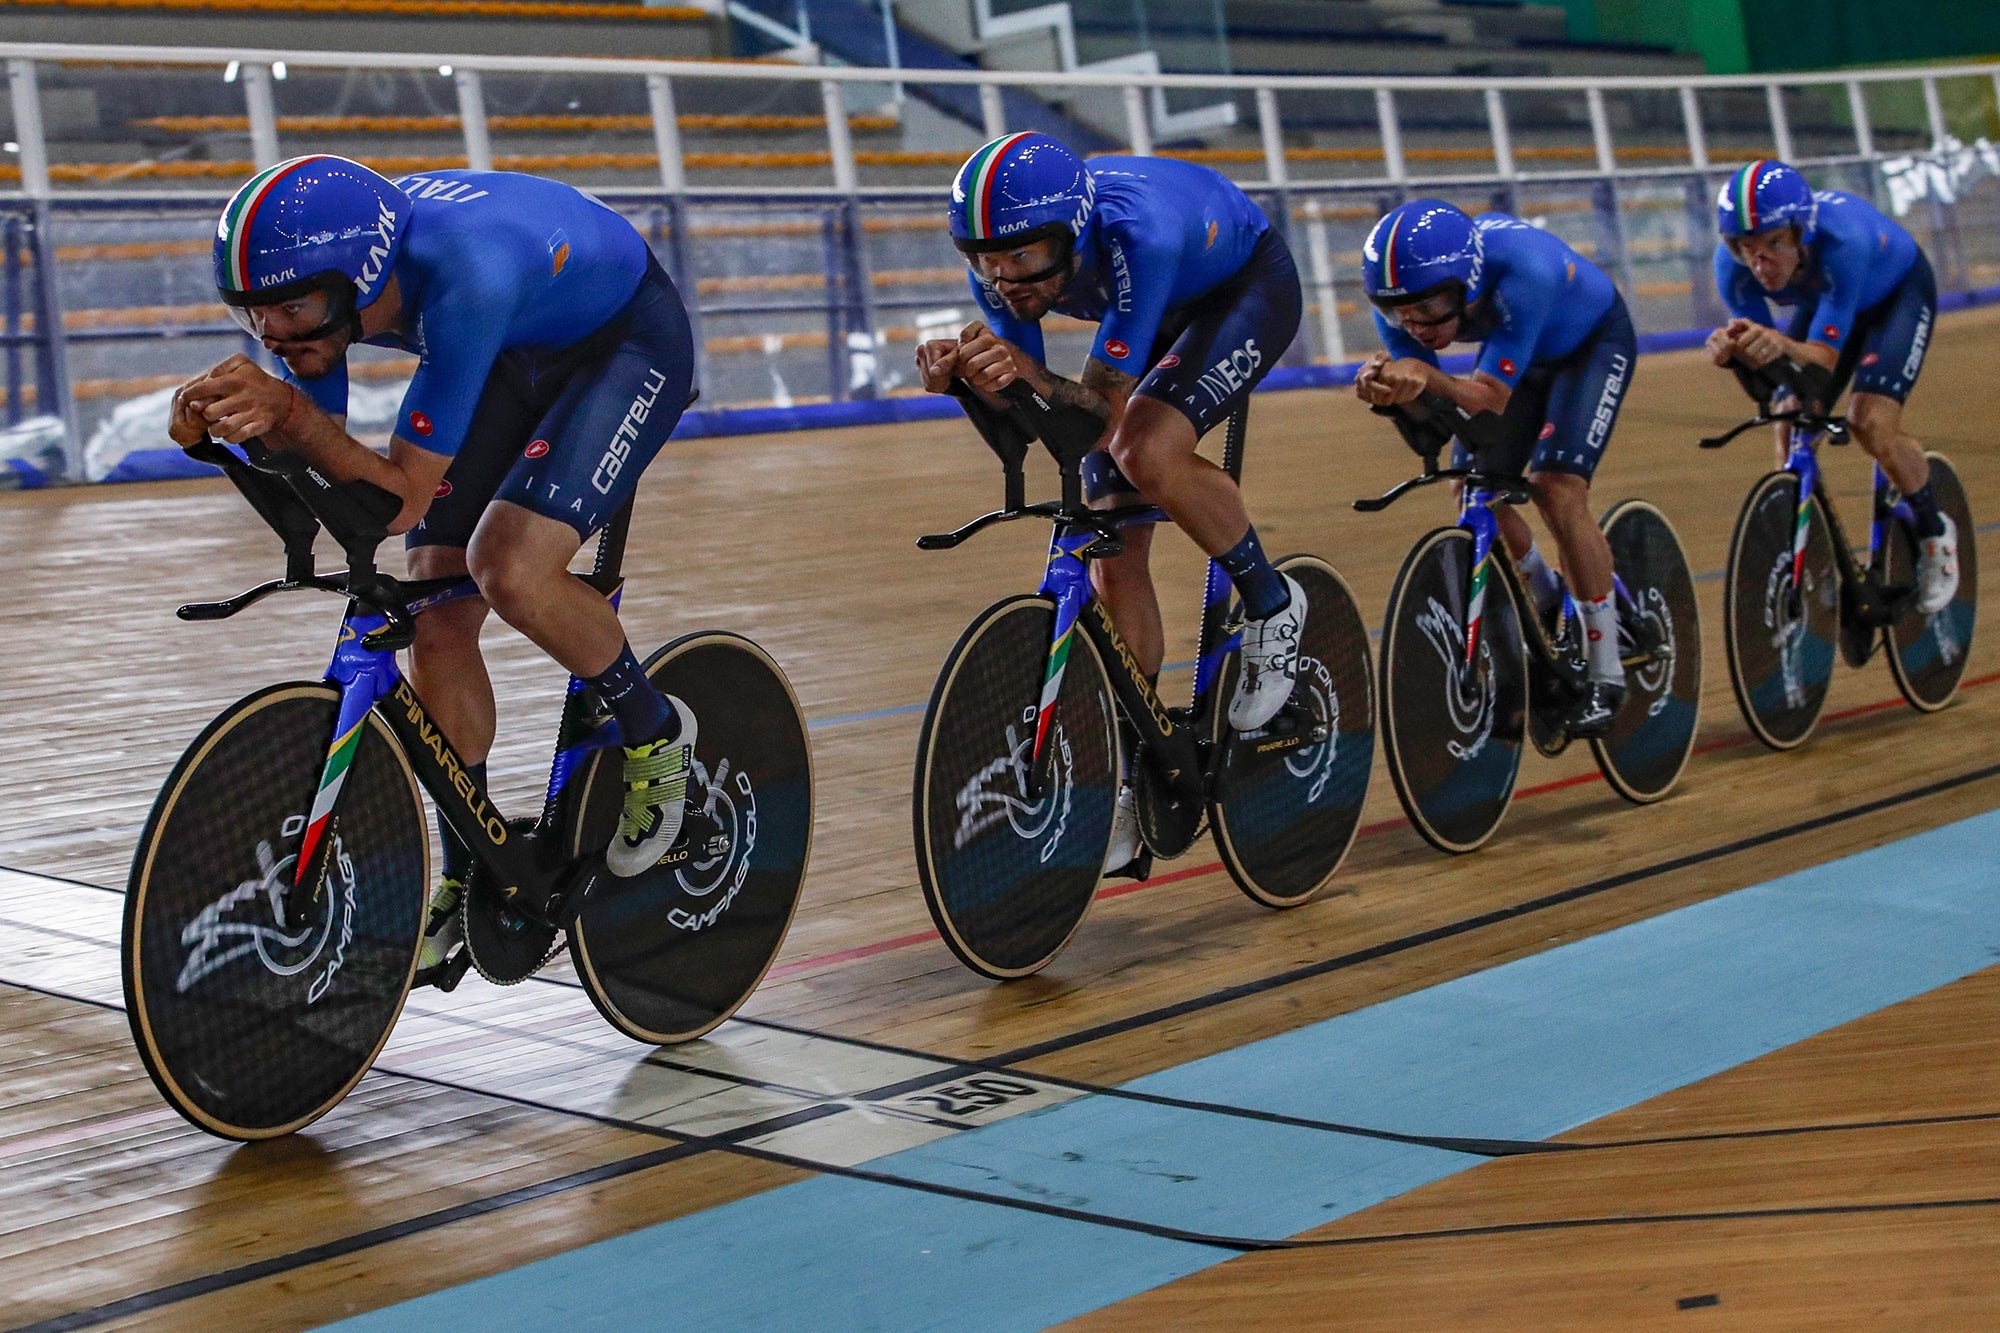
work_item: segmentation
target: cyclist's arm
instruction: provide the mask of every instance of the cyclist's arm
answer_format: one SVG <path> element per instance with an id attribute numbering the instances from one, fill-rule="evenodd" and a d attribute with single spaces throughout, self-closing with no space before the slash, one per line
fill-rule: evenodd
<path id="1" fill-rule="evenodd" d="M 1503 411 L 1512 388 L 1480 370 L 1465 378 L 1448 375 L 1439 368 L 1437 354 L 1377 313 L 1374 318 L 1389 358 L 1371 358 L 1357 377 L 1357 392 L 1367 401 L 1384 404 L 1409 403 L 1429 393 L 1448 398 L 1470 413 Z"/>
<path id="2" fill-rule="evenodd" d="M 328 475 L 339 481 L 366 480 L 400 497 L 403 506 L 389 526 L 390 534 L 399 534 L 414 526 L 427 510 L 451 462 L 451 457 L 426 450 L 399 435 L 393 436 L 387 458 L 348 435 L 344 418 L 331 417 L 301 395 L 300 405 L 285 428 L 266 440 L 270 445 L 301 454 Z"/>
<path id="3" fill-rule="evenodd" d="M 998 392 L 1017 379 L 1027 383 L 1052 404 L 1079 408 L 1103 422 L 1106 432 L 1116 425 L 1139 378 L 1110 367 L 1092 355 L 1087 361 L 1080 381 L 1073 381 L 1052 371 L 1023 349 L 979 322 L 966 326 L 953 358 L 954 371 L 994 406 L 1006 406 Z"/>
<path id="4" fill-rule="evenodd" d="M 1724 246 L 1717 247 L 1715 273 L 1718 292 L 1732 316 L 1728 324 L 1711 335 L 1707 347 L 1718 366 L 1736 360 L 1756 370 L 1783 356 L 1832 371 L 1839 361 L 1839 343 L 1851 329 L 1852 316 L 1844 300 L 1836 302 L 1831 294 L 1820 302 L 1810 321 L 1796 320 L 1794 333 L 1835 327 L 1834 342 L 1810 341 L 1783 333 L 1775 327 L 1768 297 L 1747 268 L 1734 260 Z M 1856 290 L 1858 281 L 1841 281 L 1841 291 Z"/>
<path id="5" fill-rule="evenodd" d="M 1039 392 L 1052 403 L 1073 406 L 1088 412 L 1104 423 L 1104 430 L 1107 435 L 1118 426 L 1140 378 L 1107 364 L 1093 355 L 1087 359 L 1079 381 L 1073 381 L 1038 366 L 1039 375 L 1030 378 Z"/>
<path id="6" fill-rule="evenodd" d="M 1426 390 L 1447 398 L 1470 414 L 1503 412 L 1514 391 L 1508 384 L 1480 369 L 1466 377 L 1451 376 L 1434 367 L 1426 367 Z"/>
<path id="7" fill-rule="evenodd" d="M 205 435 L 233 445 L 260 438 L 270 447 L 299 454 L 335 481 L 365 480 L 396 494 L 404 503 L 391 531 L 402 532 L 422 517 L 450 459 L 444 457 L 435 467 L 400 439 L 392 441 L 391 455 L 386 458 L 347 435 L 344 415 L 330 415 L 296 384 L 269 374 L 247 357 L 238 353 L 180 388 L 170 410 L 170 435 L 185 447 Z"/>

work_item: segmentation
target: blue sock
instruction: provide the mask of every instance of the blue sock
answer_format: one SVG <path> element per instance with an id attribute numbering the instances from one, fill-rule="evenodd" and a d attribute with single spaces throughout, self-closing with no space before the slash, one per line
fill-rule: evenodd
<path id="1" fill-rule="evenodd" d="M 1264 554 L 1253 525 L 1237 544 L 1216 558 L 1243 599 L 1246 615 L 1252 620 L 1263 620 L 1285 609 L 1290 601 L 1289 588 Z"/>
<path id="2" fill-rule="evenodd" d="M 440 808 L 436 818 L 442 851 L 441 877 L 464 884 L 468 881 L 475 859 L 468 845 L 445 819 Z M 483 789 L 487 782 L 487 764 L 482 762 L 465 765 L 465 771 Z"/>
<path id="3" fill-rule="evenodd" d="M 666 699 L 645 675 L 628 642 L 622 648 L 619 657 L 601 674 L 588 678 L 588 684 L 617 720 L 623 745 L 635 746 L 670 738 L 679 731 L 679 719 Z"/>
<path id="4" fill-rule="evenodd" d="M 1916 522 L 1916 530 L 1920 539 L 1943 536 L 1945 530 L 1943 518 L 1931 486 L 1928 481 L 1922 488 L 1905 496 Z"/>

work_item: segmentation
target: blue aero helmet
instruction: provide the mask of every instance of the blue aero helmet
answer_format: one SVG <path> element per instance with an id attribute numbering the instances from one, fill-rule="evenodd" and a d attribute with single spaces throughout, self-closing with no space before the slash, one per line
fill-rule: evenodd
<path id="1" fill-rule="evenodd" d="M 1725 241 L 1756 234 L 1787 225 L 1797 226 L 1801 245 L 1811 243 L 1816 232 L 1817 204 L 1809 183 L 1797 169 L 1779 160 L 1755 160 L 1737 171 L 1722 188 L 1717 199 L 1717 227 Z"/>
<path id="2" fill-rule="evenodd" d="M 1371 302 L 1385 309 L 1418 303 L 1442 293 L 1453 293 L 1460 313 L 1483 295 L 1484 245 L 1474 220 L 1457 207 L 1435 199 L 1414 199 L 1384 214 L 1368 235 L 1362 248 L 1364 288 Z"/>
<path id="3" fill-rule="evenodd" d="M 237 191 L 220 216 L 213 248 L 214 284 L 233 318 L 254 336 L 261 336 L 252 308 L 299 300 L 316 292 L 326 292 L 326 316 L 319 326 L 293 340 L 310 342 L 345 327 L 359 340 L 359 312 L 378 299 L 395 264 L 413 212 L 410 198 L 389 180 L 358 162 L 332 155 L 310 155 L 282 162 L 257 174 Z"/>
<path id="4" fill-rule="evenodd" d="M 1040 281 L 1066 268 L 1094 210 L 1096 184 L 1082 161 L 1070 150 L 1046 135 L 1025 131 L 995 139 L 974 152 L 961 167 L 953 182 L 948 219 L 954 244 L 962 253 L 970 254 L 1016 248 L 1050 236 L 1061 241 L 1058 263 L 1022 281 Z"/>

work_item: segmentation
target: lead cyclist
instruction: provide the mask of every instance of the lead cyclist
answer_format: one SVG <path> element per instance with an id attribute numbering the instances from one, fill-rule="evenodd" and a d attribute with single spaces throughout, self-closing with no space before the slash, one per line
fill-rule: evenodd
<path id="1" fill-rule="evenodd" d="M 239 189 L 221 215 L 213 248 L 214 284 L 235 320 L 283 363 L 275 376 L 244 355 L 232 356 L 182 384 L 173 395 L 169 433 L 184 447 L 209 436 L 236 445 L 255 438 L 300 455 L 337 481 L 365 480 L 392 492 L 403 504 L 390 529 L 405 536 L 413 578 L 472 575 L 482 595 L 433 609 L 419 618 L 408 673 L 481 785 L 497 722 L 495 698 L 478 640 L 489 607 L 589 685 L 616 720 L 624 746 L 625 803 L 606 861 L 613 875 L 636 875 L 669 850 L 680 828 L 698 722 L 683 702 L 662 695 L 645 676 L 612 606 L 567 569 L 582 543 L 620 511 L 688 404 L 694 358 L 688 317 L 675 287 L 637 231 L 613 210 L 568 185 L 516 173 L 449 171 L 390 180 L 355 161 L 322 155 L 296 158 L 259 173 Z M 346 431 L 349 348 L 361 343 L 414 353 L 418 360 L 385 458 Z M 432 895 L 418 978 L 434 974 L 456 943 L 458 901 L 474 861 L 468 847 L 441 817 L 442 878 Z"/>

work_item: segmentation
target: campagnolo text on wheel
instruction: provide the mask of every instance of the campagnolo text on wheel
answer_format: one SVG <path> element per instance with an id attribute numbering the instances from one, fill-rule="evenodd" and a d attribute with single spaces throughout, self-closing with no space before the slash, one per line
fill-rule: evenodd
<path id="1" fill-rule="evenodd" d="M 169 1103 L 198 1126 L 229 1138 L 263 1138 L 296 1130 L 336 1105 L 374 1061 L 414 984 L 452 989 L 469 968 L 502 985 L 525 980 L 566 944 L 590 998 L 613 1026 L 643 1042 L 685 1041 L 722 1022 L 759 982 L 789 927 L 810 848 L 811 776 L 802 718 L 783 672 L 751 642 L 726 632 L 685 635 L 640 662 L 619 622 L 620 568 L 636 482 L 687 403 L 692 360 L 686 310 L 641 237 L 616 213 L 568 186 L 504 172 L 389 181 L 346 159 L 312 156 L 255 176 L 225 209 L 215 245 L 216 286 L 242 325 L 285 363 L 283 379 L 235 356 L 179 388 L 172 407 L 175 438 L 223 471 L 284 544 L 285 575 L 226 601 L 182 607 L 184 620 L 231 617 L 271 593 L 302 589 L 344 594 L 348 607 L 324 678 L 266 687 L 225 710 L 190 746 L 161 789 L 137 847 L 126 902 L 122 968 L 131 1024 L 147 1069 Z M 488 794 L 484 761 L 497 721 L 477 634 L 491 607 L 572 671 L 540 813 L 510 820 Z M 358 340 L 418 352 L 418 364 L 387 458 L 345 434 L 346 350 Z M 413 579 L 397 580 L 376 568 L 378 545 L 405 531 Z M 346 570 L 316 574 L 312 546 L 322 527 L 346 554 Z M 422 792 L 434 800 L 445 864 L 432 882 Z M 567 566 L 592 535 L 599 540 L 591 573 L 578 577 Z"/>
<path id="2" fill-rule="evenodd" d="M 1415 200 L 1382 216 L 1363 245 L 1364 281 L 1386 349 L 1362 365 L 1356 394 L 1386 415 L 1425 462 L 1423 474 L 1356 508 L 1379 511 L 1416 487 L 1449 480 L 1461 489 L 1459 520 L 1422 536 L 1397 575 L 1386 614 L 1380 660 L 1384 744 L 1397 793 L 1419 834 L 1444 851 L 1470 852 L 1491 837 L 1511 803 L 1524 738 L 1551 756 L 1576 739 L 1587 740 L 1610 786 L 1635 803 L 1659 800 L 1674 789 L 1694 745 L 1701 681 L 1701 639 L 1691 574 L 1674 528 L 1658 508 L 1642 500 L 1620 501 L 1597 520 L 1589 512 L 1590 483 L 1609 439 L 1636 361 L 1636 337 L 1624 303 L 1606 275 L 1554 235 L 1497 212 L 1474 218 L 1439 200 Z M 1531 500 L 1556 540 L 1561 572 L 1547 561 L 1515 506 Z M 1481 343 L 1471 375 L 1451 376 L 1439 369 L 1438 353 L 1459 340 Z M 1437 466 L 1445 448 L 1454 450 L 1451 467 Z"/>
<path id="3" fill-rule="evenodd" d="M 1372 756 L 1373 718 L 1366 632 L 1345 583 L 1324 560 L 1265 556 L 1238 488 L 1250 392 L 1295 337 L 1302 305 L 1297 274 L 1281 235 L 1239 189 L 1211 169 L 1159 158 L 1079 158 L 1045 135 L 1001 137 L 973 153 L 954 180 L 949 222 L 983 318 L 917 351 L 926 388 L 954 393 L 1005 471 L 1005 508 L 919 544 L 951 548 L 994 522 L 1041 516 L 1054 526 L 1042 587 L 987 608 L 952 649 L 934 690 L 920 736 L 913 816 L 922 889 L 944 939 L 965 964 L 993 978 L 1021 977 L 1044 967 L 1073 935 L 1107 874 L 1147 878 L 1154 856 L 1180 856 L 1211 825 L 1228 872 L 1254 900 L 1280 908 L 1305 902 L 1331 879 L 1356 834 Z M 1168 708 L 1157 689 L 1165 642 L 1148 560 L 1157 523 L 1177 524 L 1210 556 L 1191 706 Z M 1079 382 L 1046 368 L 1040 320 L 1052 310 L 1100 323 Z M 1060 501 L 1027 504 L 1021 463 L 1036 439 L 1056 458 L 1063 485 Z M 1228 422 L 1221 466 L 1195 452 L 1201 436 Z"/>

